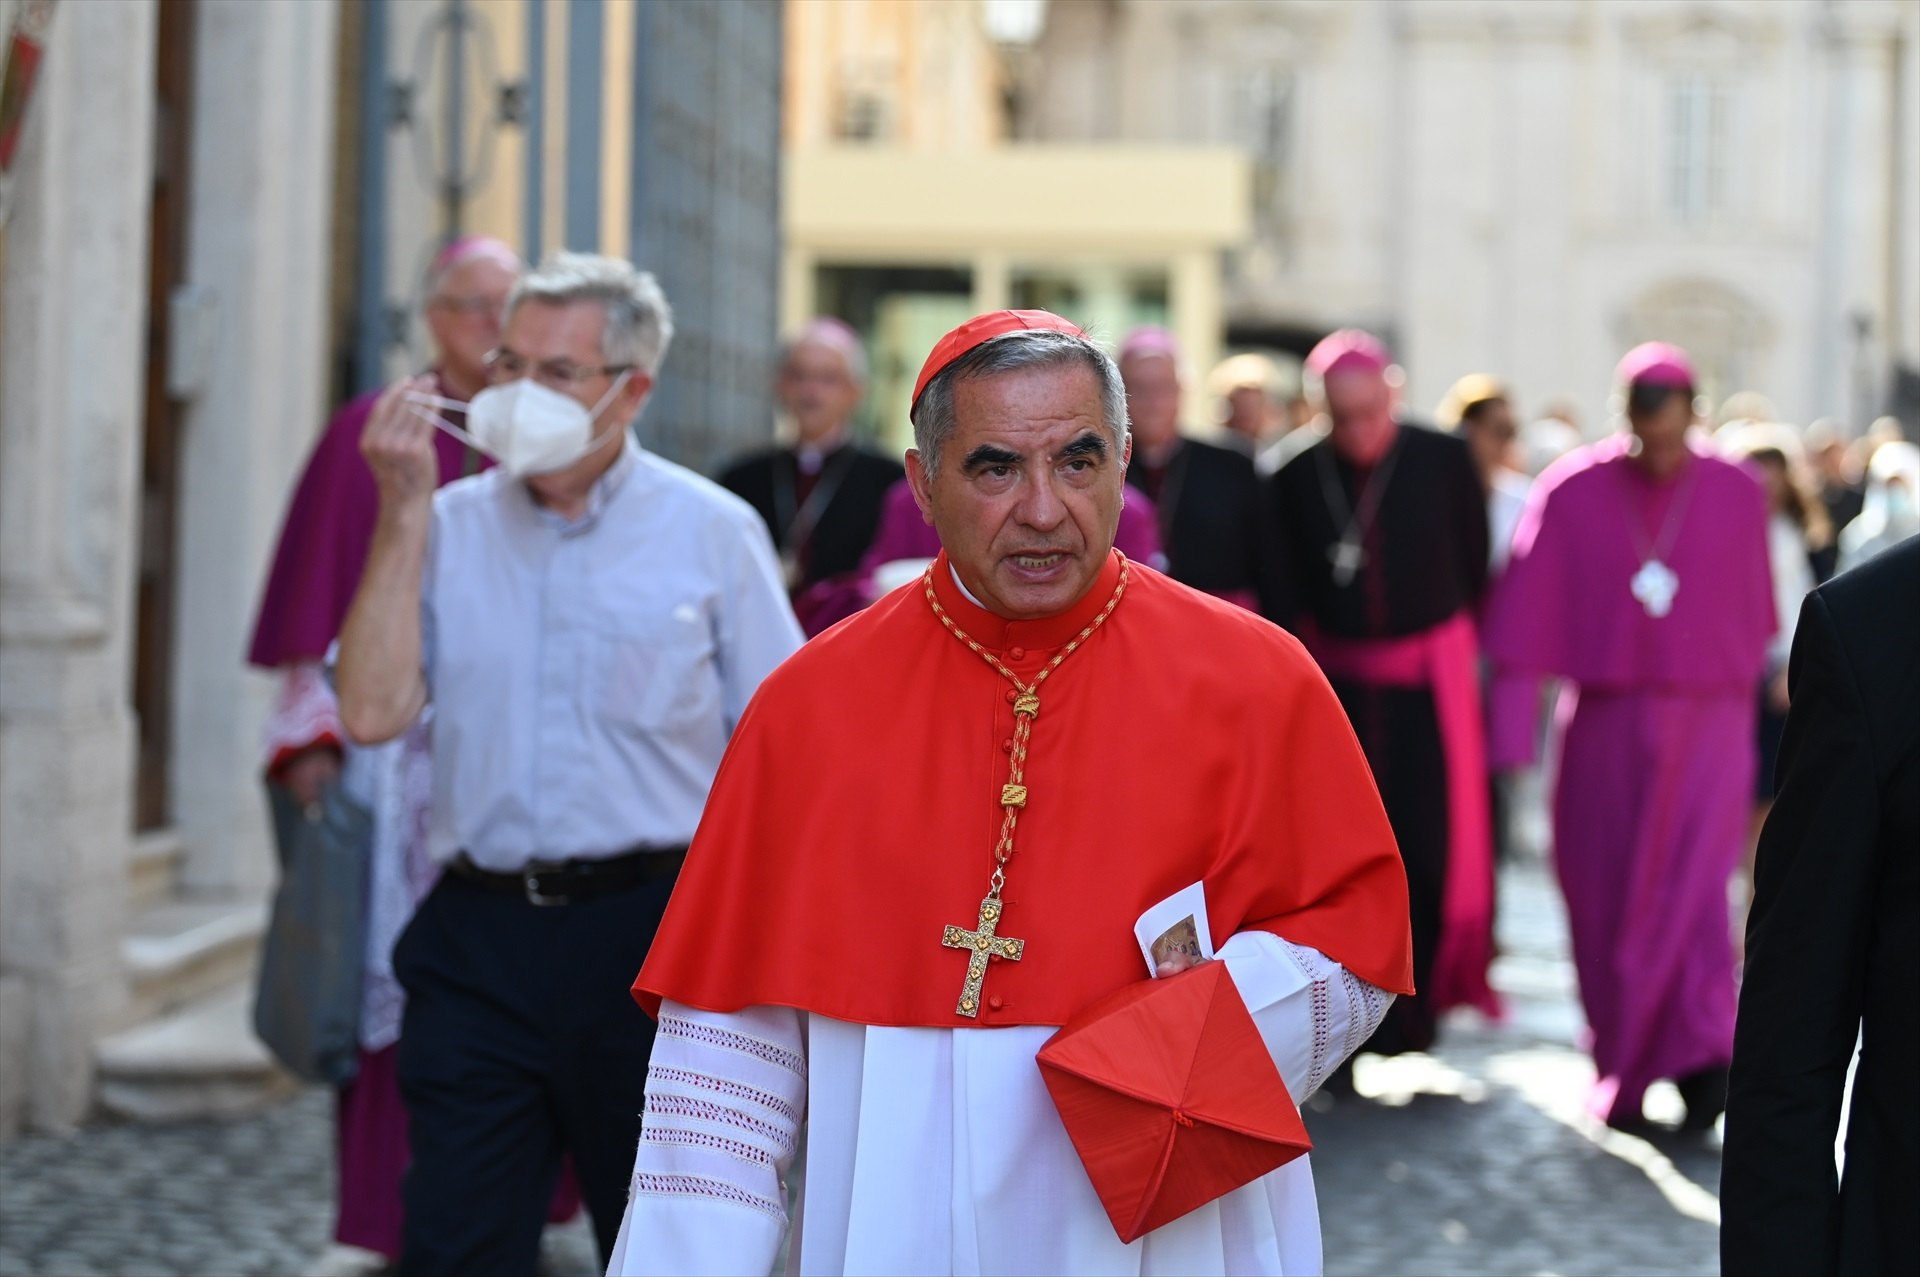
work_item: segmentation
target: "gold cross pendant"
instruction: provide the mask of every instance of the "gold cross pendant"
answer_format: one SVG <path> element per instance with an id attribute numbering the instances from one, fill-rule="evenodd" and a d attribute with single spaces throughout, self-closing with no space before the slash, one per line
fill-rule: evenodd
<path id="1" fill-rule="evenodd" d="M 990 896 L 982 901 L 976 930 L 970 931 L 954 925 L 946 925 L 942 943 L 944 947 L 968 951 L 969 959 L 966 976 L 955 1014 L 975 1019 L 979 1012 L 981 991 L 990 956 L 1019 962 L 1024 949 L 1024 940 L 997 936 L 996 929 L 1004 908 L 998 898 Z"/>

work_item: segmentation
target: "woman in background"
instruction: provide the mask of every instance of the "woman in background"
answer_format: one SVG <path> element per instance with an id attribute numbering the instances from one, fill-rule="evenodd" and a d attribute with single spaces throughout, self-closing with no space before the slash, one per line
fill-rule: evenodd
<path id="1" fill-rule="evenodd" d="M 1846 525 L 1840 536 L 1839 570 L 1845 572 L 1903 540 L 1920 533 L 1920 447 L 1898 440 L 1881 443 L 1872 453 L 1866 467 L 1867 478 L 1861 513 Z"/>
<path id="2" fill-rule="evenodd" d="M 1775 796 L 1775 769 L 1789 706 L 1788 660 L 1803 599 L 1819 584 L 1815 568 L 1834 541 L 1830 518 L 1794 428 L 1776 423 L 1752 423 L 1737 427 L 1722 443 L 1728 456 L 1747 463 L 1762 483 L 1768 498 L 1768 551 L 1778 628 L 1768 646 L 1766 667 L 1758 693 L 1758 762 L 1750 840 L 1744 867 L 1750 882 L 1755 847 Z"/>

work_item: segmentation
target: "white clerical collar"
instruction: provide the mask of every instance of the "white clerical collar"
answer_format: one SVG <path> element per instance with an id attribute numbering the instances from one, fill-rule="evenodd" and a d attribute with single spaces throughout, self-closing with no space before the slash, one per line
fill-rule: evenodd
<path id="1" fill-rule="evenodd" d="M 949 561 L 949 571 L 955 584 L 967 601 L 985 611 L 990 611 L 966 586 Z"/>
<path id="2" fill-rule="evenodd" d="M 827 458 L 840 449 L 846 443 L 846 432 L 844 426 L 835 429 L 819 441 L 798 443 L 794 449 L 797 468 L 803 473 L 812 475 L 820 472 Z"/>

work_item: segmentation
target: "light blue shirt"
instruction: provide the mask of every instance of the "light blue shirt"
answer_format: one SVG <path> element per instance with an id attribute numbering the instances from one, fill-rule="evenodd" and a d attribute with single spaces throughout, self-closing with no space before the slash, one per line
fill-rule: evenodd
<path id="1" fill-rule="evenodd" d="M 423 661 L 433 714 L 434 788 L 428 846 L 441 862 L 464 850 L 481 867 L 512 872 L 535 860 L 606 857 L 638 848 L 682 845 L 690 841 L 729 736 L 759 682 L 802 643 L 765 525 L 752 508 L 715 484 L 645 451 L 628 437 L 621 455 L 592 491 L 587 513 L 570 523 L 535 503 L 524 485 L 495 470 L 445 487 L 437 494 L 423 586 Z"/>

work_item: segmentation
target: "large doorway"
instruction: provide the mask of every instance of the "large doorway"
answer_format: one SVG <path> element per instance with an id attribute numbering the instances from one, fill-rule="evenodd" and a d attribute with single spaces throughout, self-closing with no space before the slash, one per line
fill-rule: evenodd
<path id="1" fill-rule="evenodd" d="M 179 487 L 180 431 L 183 407 L 168 385 L 172 298 L 186 277 L 186 239 L 190 157 L 193 30 L 197 0 L 161 0 L 158 16 L 154 171 L 151 197 L 147 359 L 132 700 L 140 731 L 135 803 L 136 828 L 144 830 L 170 824 L 171 744 L 173 720 L 173 646 Z"/>
<path id="2" fill-rule="evenodd" d="M 815 269 L 813 310 L 841 319 L 866 336 L 871 375 L 868 393 L 857 412 L 855 427 L 862 437 L 895 455 L 912 445 L 910 421 L 911 389 L 924 354 L 947 331 L 974 313 L 972 273 L 964 267 L 825 263 Z"/>

